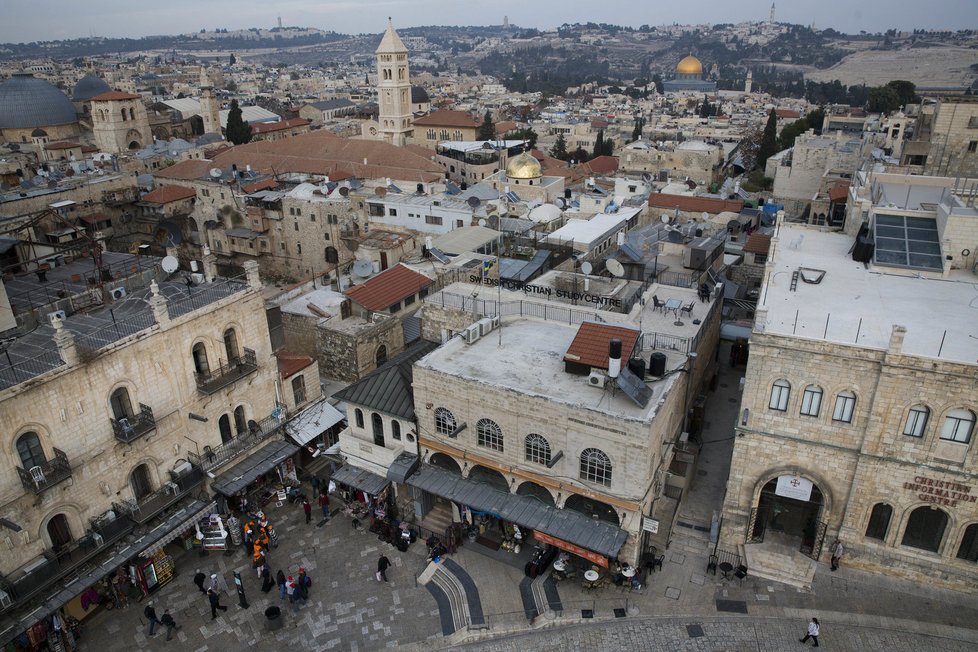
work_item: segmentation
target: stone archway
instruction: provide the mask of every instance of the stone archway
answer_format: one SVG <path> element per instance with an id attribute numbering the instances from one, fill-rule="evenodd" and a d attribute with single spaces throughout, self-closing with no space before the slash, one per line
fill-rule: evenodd
<path id="1" fill-rule="evenodd" d="M 533 498 L 543 503 L 553 507 L 555 506 L 555 499 L 551 492 L 543 486 L 531 481 L 525 481 L 517 487 L 516 494 Z"/>
<path id="2" fill-rule="evenodd" d="M 797 549 L 816 560 L 820 553 L 824 538 L 829 501 L 820 483 L 801 474 L 782 472 L 762 479 L 757 483 L 747 528 L 746 543 L 759 543 L 768 539 Z"/>
<path id="3" fill-rule="evenodd" d="M 468 479 L 472 481 L 485 483 L 493 487 L 509 493 L 509 483 L 503 474 L 493 469 L 479 465 L 475 465 L 469 472 Z"/>
<path id="4" fill-rule="evenodd" d="M 455 459 L 444 453 L 433 453 L 428 462 L 430 465 L 450 472 L 461 477 L 462 473 L 461 467 Z"/>
<path id="5" fill-rule="evenodd" d="M 571 494 L 567 498 L 564 504 L 564 508 L 574 510 L 593 518 L 611 523 L 617 526 L 620 526 L 620 519 L 614 507 L 598 500 L 577 494 Z"/>

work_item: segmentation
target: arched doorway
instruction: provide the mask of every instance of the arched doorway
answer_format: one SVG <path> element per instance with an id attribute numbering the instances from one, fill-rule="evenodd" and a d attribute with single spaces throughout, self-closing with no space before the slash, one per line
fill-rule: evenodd
<path id="1" fill-rule="evenodd" d="M 752 510 L 748 530 L 747 543 L 757 543 L 769 539 L 797 548 L 803 553 L 816 560 L 821 550 L 826 526 L 822 519 L 824 503 L 822 491 L 811 480 L 795 475 L 782 475 L 769 480 L 761 489 L 756 507 Z"/>
<path id="2" fill-rule="evenodd" d="M 197 374 L 204 375 L 208 374 L 209 370 L 209 367 L 205 343 L 199 342 L 193 346 L 192 353 L 195 371 Z"/>
<path id="3" fill-rule="evenodd" d="M 219 418 L 219 430 L 221 435 L 222 443 L 226 443 L 231 441 L 233 437 L 229 415 L 225 414 Z"/>
<path id="4" fill-rule="evenodd" d="M 434 453 L 429 460 L 429 464 L 460 476 L 462 473 L 460 465 L 451 457 L 442 453 Z"/>
<path id="5" fill-rule="evenodd" d="M 129 482 L 134 498 L 138 501 L 152 493 L 152 486 L 148 466 L 145 464 L 140 464 L 130 473 Z"/>
<path id="6" fill-rule="evenodd" d="M 380 367 L 386 363 L 387 359 L 387 349 L 385 345 L 380 345 L 377 350 L 375 354 L 375 361 L 376 367 Z"/>
<path id="7" fill-rule="evenodd" d="M 224 333 L 223 338 L 227 359 L 229 364 L 232 364 L 238 360 L 239 354 L 238 344 L 235 330 L 233 328 L 229 328 Z"/>
<path id="8" fill-rule="evenodd" d="M 550 491 L 538 484 L 530 481 L 526 481 L 519 485 L 516 491 L 517 495 L 527 496 L 538 500 L 550 506 L 555 506 L 554 498 Z"/>
<path id="9" fill-rule="evenodd" d="M 238 405 L 234 411 L 234 417 L 235 429 L 238 436 L 240 436 L 247 433 L 248 428 L 245 412 L 245 407 L 242 405 Z"/>
<path id="10" fill-rule="evenodd" d="M 47 525 L 47 532 L 51 541 L 52 548 L 59 559 L 66 557 L 70 558 L 70 554 L 62 551 L 70 544 L 73 539 L 70 528 L 65 515 L 59 513 L 51 518 Z"/>
<path id="11" fill-rule="evenodd" d="M 483 466 L 477 465 L 472 468 L 468 477 L 470 481 L 481 482 L 487 484 L 503 491 L 509 492 L 509 484 L 501 473 L 495 470 Z"/>
<path id="12" fill-rule="evenodd" d="M 620 525 L 620 520 L 618 514 L 612 506 L 597 500 L 576 494 L 571 494 L 565 502 L 564 508 L 580 512 L 590 517 L 611 523 L 616 526 Z"/>

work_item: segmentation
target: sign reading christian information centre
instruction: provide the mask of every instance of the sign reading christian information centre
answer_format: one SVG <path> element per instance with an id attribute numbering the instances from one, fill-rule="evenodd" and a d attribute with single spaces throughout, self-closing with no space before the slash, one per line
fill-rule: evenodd
<path id="1" fill-rule="evenodd" d="M 959 503 L 973 503 L 978 502 L 978 496 L 971 493 L 973 487 L 953 482 L 933 479 L 922 476 L 915 476 L 912 482 L 905 482 L 902 488 L 916 493 L 920 500 L 954 508 Z"/>

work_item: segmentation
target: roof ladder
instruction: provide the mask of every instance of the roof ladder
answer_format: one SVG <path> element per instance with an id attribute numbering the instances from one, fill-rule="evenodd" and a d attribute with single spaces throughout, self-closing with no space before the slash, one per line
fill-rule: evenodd
<path id="1" fill-rule="evenodd" d="M 792 274 L 790 285 L 790 291 L 796 291 L 799 275 L 799 271 L 795 270 Z"/>

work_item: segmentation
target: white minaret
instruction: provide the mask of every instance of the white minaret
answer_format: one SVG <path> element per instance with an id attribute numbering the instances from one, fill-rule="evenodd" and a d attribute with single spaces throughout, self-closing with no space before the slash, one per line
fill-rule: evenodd
<path id="1" fill-rule="evenodd" d="M 387 29 L 376 51 L 378 73 L 379 131 L 385 141 L 398 146 L 404 145 L 413 128 L 411 106 L 410 102 L 411 88 L 406 47 L 397 34 L 390 19 Z"/>
<path id="2" fill-rule="evenodd" d="M 745 83 L 744 92 L 746 94 L 750 94 L 752 89 L 752 71 L 748 70 L 746 79 Z"/>
<path id="3" fill-rule="evenodd" d="M 213 87 L 206 73 L 205 67 L 201 65 L 200 72 L 200 83 L 201 91 L 200 95 L 201 115 L 205 134 L 211 133 L 222 134 L 222 126 L 220 121 L 218 104 Z"/>
<path id="4" fill-rule="evenodd" d="M 773 24 L 775 21 L 775 4 L 773 1 L 772 4 L 770 11 L 769 19 L 769 23 Z"/>

